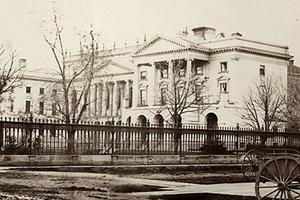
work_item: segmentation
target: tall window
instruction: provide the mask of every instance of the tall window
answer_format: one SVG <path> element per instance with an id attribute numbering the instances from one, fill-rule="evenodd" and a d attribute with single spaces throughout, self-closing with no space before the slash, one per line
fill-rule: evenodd
<path id="1" fill-rule="evenodd" d="M 44 88 L 40 88 L 40 90 L 39 94 L 42 95 L 44 94 Z"/>
<path id="2" fill-rule="evenodd" d="M 121 95 L 122 91 L 121 86 L 118 86 L 118 98 L 117 105 L 117 109 L 120 109 L 121 107 L 121 100 L 122 102 Z"/>
<path id="3" fill-rule="evenodd" d="M 132 100 L 133 94 L 133 90 L 132 86 L 129 86 L 129 105 L 128 105 L 130 109 L 132 106 Z"/>
<path id="4" fill-rule="evenodd" d="M 221 62 L 220 65 L 221 69 L 220 67 L 221 72 L 227 72 L 228 70 L 227 62 Z"/>
<path id="5" fill-rule="evenodd" d="M 164 79 L 168 78 L 168 66 L 164 66 L 161 70 L 161 78 Z"/>
<path id="6" fill-rule="evenodd" d="M 166 97 L 167 93 L 167 88 L 166 87 L 162 87 L 160 90 L 161 94 L 161 105 L 165 105 L 167 100 L 167 95 Z"/>
<path id="7" fill-rule="evenodd" d="M 146 80 L 147 79 L 147 75 L 146 71 L 141 71 L 140 74 L 140 80 Z"/>
<path id="8" fill-rule="evenodd" d="M 259 72 L 259 73 L 261 76 L 265 76 L 265 66 L 264 65 L 260 65 Z"/>
<path id="9" fill-rule="evenodd" d="M 31 87 L 27 86 L 26 89 L 26 93 L 29 94 L 31 93 Z"/>
<path id="10" fill-rule="evenodd" d="M 196 85 L 195 88 L 196 102 L 200 102 L 203 101 L 202 94 L 202 86 L 200 85 Z"/>
<path id="11" fill-rule="evenodd" d="M 110 90 L 108 86 L 106 89 L 107 93 L 106 94 L 106 110 L 108 110 L 110 106 L 109 103 L 110 105 Z"/>
<path id="12" fill-rule="evenodd" d="M 30 109 L 31 105 L 30 106 L 31 102 L 30 101 L 26 101 L 25 106 L 25 113 L 30 113 Z"/>
<path id="13" fill-rule="evenodd" d="M 196 60 L 196 59 L 192 61 L 193 76 L 194 75 L 202 75 L 203 73 L 203 62 L 199 61 L 201 60 Z"/>
<path id="14" fill-rule="evenodd" d="M 140 92 L 140 104 L 141 106 L 145 106 L 146 104 L 146 89 L 141 89 Z"/>
<path id="15" fill-rule="evenodd" d="M 56 96 L 57 93 L 57 89 L 52 89 L 52 95 L 55 96 Z"/>
<path id="16" fill-rule="evenodd" d="M 56 103 L 52 103 L 52 115 L 55 116 L 56 114 Z"/>
<path id="17" fill-rule="evenodd" d="M 195 75 L 202 75 L 203 73 L 203 67 L 201 66 L 195 66 Z"/>
<path id="18" fill-rule="evenodd" d="M 223 93 L 227 93 L 228 92 L 228 88 L 227 83 L 220 83 L 220 92 Z"/>
<path id="19" fill-rule="evenodd" d="M 44 102 L 39 102 L 39 114 L 44 114 Z"/>
<path id="20" fill-rule="evenodd" d="M 10 102 L 10 112 L 13 112 L 14 110 L 14 101 L 12 99 Z"/>
<path id="21" fill-rule="evenodd" d="M 179 75 L 180 77 L 184 77 L 185 75 L 185 70 L 186 72 L 185 67 L 181 67 L 179 70 Z"/>

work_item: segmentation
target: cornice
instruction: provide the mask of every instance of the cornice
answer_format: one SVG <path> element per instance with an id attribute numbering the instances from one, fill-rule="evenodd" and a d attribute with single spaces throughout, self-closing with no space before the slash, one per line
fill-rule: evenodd
<path id="1" fill-rule="evenodd" d="M 226 47 L 214 49 L 205 49 L 191 48 L 191 47 L 174 50 L 164 51 L 149 53 L 141 54 L 137 54 L 133 55 L 134 58 L 138 57 L 151 56 L 162 55 L 167 54 L 178 53 L 188 51 L 190 51 L 202 53 L 210 55 L 226 53 L 235 51 L 236 52 L 240 52 L 245 53 L 258 55 L 276 58 L 288 60 L 294 57 L 287 54 L 284 54 L 260 49 L 242 46 L 233 46 L 231 47 Z"/>
<path id="2" fill-rule="evenodd" d="M 165 51 L 149 53 L 141 54 L 137 54 L 133 55 L 133 57 L 137 57 L 150 56 L 160 55 L 176 53 L 190 51 L 202 53 L 207 54 L 209 54 L 210 51 L 206 49 L 200 49 L 188 47 L 186 48 L 185 48 L 174 50 Z"/>
<path id="3" fill-rule="evenodd" d="M 284 59 L 288 60 L 294 57 L 287 54 L 278 53 L 270 51 L 258 49 L 256 48 L 247 47 L 243 46 L 234 46 L 232 47 L 226 47 L 222 48 L 214 49 L 211 50 L 210 54 L 219 54 L 223 53 L 232 52 L 232 51 L 245 53 L 259 55 L 264 56 L 277 58 Z"/>

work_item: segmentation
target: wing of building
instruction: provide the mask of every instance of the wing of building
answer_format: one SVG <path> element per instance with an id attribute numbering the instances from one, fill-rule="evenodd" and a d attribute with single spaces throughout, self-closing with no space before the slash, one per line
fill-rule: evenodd
<path id="1" fill-rule="evenodd" d="M 205 27 L 193 28 L 193 33 L 187 34 L 186 32 L 173 35 L 158 35 L 143 44 L 128 47 L 103 50 L 99 59 L 107 59 L 106 65 L 95 75 L 90 93 L 90 103 L 85 114 L 90 120 L 108 121 L 112 120 L 127 123 L 144 123 L 148 122 L 158 124 L 170 122 L 171 116 L 167 109 L 163 99 L 165 90 L 161 89 L 161 84 L 171 78 L 169 70 L 174 60 L 182 60 L 184 71 L 183 76 L 190 76 L 197 77 L 201 80 L 207 79 L 205 95 L 209 98 L 203 104 L 208 105 L 205 110 L 200 106 L 191 106 L 190 111 L 181 115 L 183 124 L 200 125 L 236 126 L 237 123 L 242 124 L 240 114 L 242 98 L 253 84 L 264 76 L 276 77 L 286 86 L 289 62 L 292 57 L 289 53 L 286 46 L 256 41 L 245 38 L 239 33 L 234 33 L 229 36 L 216 32 L 215 28 Z M 47 87 L 46 83 L 39 84 L 38 81 L 50 83 L 56 80 L 41 74 L 49 79 L 38 80 L 31 77 L 27 78 L 23 88 L 19 89 L 17 94 L 20 105 L 15 105 L 16 109 L 11 109 L 5 114 L 28 112 L 32 106 L 39 110 L 45 100 L 41 99 L 40 88 Z M 26 87 L 31 87 L 33 93 L 30 98 L 26 93 Z M 51 113 L 50 104 L 48 109 Z"/>

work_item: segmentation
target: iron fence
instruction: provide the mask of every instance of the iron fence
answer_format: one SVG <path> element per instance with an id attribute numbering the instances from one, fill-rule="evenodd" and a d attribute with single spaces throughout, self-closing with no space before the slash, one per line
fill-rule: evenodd
<path id="1" fill-rule="evenodd" d="M 0 145 L 2 154 L 31 154 L 36 155 L 40 154 L 44 155 L 49 154 L 74 154 L 97 155 L 155 155 L 178 154 L 182 155 L 235 154 L 241 154 L 253 147 L 261 146 L 273 148 L 300 148 L 300 133 L 276 132 L 265 132 L 246 129 L 242 129 L 238 127 L 230 128 L 219 127 L 215 129 L 207 129 L 206 127 L 188 126 L 180 128 L 166 127 L 157 127 L 153 125 L 144 127 L 137 125 L 128 125 L 124 124 L 110 125 L 106 125 L 95 122 L 89 122 L 78 124 L 73 124 L 67 125 L 60 121 L 43 120 L 11 119 L 0 119 Z"/>

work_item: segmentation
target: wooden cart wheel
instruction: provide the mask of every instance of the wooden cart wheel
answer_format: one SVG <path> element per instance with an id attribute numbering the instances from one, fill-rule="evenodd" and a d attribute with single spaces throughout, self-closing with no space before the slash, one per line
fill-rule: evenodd
<path id="1" fill-rule="evenodd" d="M 261 157 L 262 157 L 260 152 L 258 151 L 260 150 L 253 149 L 249 151 L 244 155 L 242 162 L 242 172 L 245 179 L 245 180 L 250 181 L 254 181 L 256 178 L 257 174 L 259 170 L 258 168 Z"/>
<path id="2" fill-rule="evenodd" d="M 259 171 L 255 184 L 255 188 L 256 196 L 258 200 L 269 199 L 294 200 L 300 200 L 300 164 L 296 157 L 292 156 L 280 156 L 282 157 L 277 157 L 267 162 L 263 165 Z"/>

